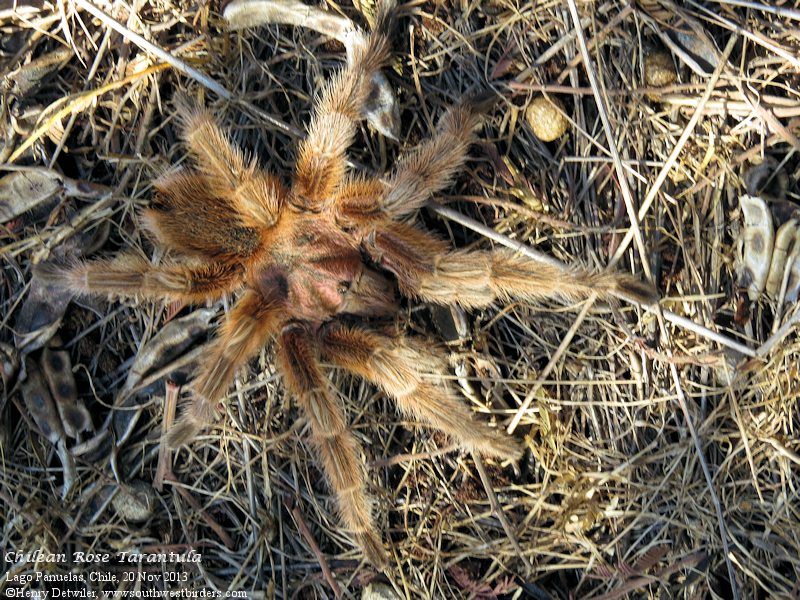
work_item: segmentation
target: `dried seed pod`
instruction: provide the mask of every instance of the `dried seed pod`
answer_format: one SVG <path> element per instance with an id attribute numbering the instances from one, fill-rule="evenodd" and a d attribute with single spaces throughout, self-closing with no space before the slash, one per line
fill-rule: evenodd
<path id="1" fill-rule="evenodd" d="M 47 384 L 37 364 L 31 358 L 26 358 L 25 365 L 27 377 L 21 385 L 22 396 L 26 409 L 46 439 L 56 446 L 59 442 L 64 440 L 64 432 L 60 416 L 53 401 Z"/>
<path id="2" fill-rule="evenodd" d="M 2 378 L 6 393 L 10 390 L 17 374 L 19 367 L 19 356 L 17 350 L 11 345 L 0 342 L 0 378 Z"/>
<path id="3" fill-rule="evenodd" d="M 131 522 L 139 522 L 146 521 L 154 512 L 157 500 L 156 493 L 150 485 L 141 480 L 136 480 L 124 486 L 121 486 L 112 499 L 111 503 L 118 515 L 125 520 Z"/>
<path id="4" fill-rule="evenodd" d="M 67 447 L 65 434 L 61 418 L 49 390 L 48 384 L 35 361 L 28 357 L 25 361 L 25 369 L 27 376 L 20 386 L 24 404 L 29 414 L 43 435 L 56 449 L 62 465 L 63 472 L 62 499 L 67 498 L 77 479 L 77 475 L 74 458 Z"/>
<path id="5" fill-rule="evenodd" d="M 744 227 L 740 241 L 740 254 L 738 261 L 739 285 L 747 288 L 750 301 L 756 301 L 764 290 L 770 268 L 774 243 L 774 232 L 771 212 L 762 198 L 743 194 L 739 199 L 744 221 Z"/>
<path id="6" fill-rule="evenodd" d="M 798 219 L 791 219 L 782 225 L 777 231 L 775 237 L 771 263 L 766 283 L 766 292 L 771 298 L 776 299 L 778 298 L 786 269 L 787 261 L 787 257 L 795 242 L 798 230 Z"/>
<path id="7" fill-rule="evenodd" d="M 559 138 L 567 131 L 569 123 L 564 114 L 565 110 L 563 104 L 558 98 L 541 96 L 541 95 L 534 98 L 526 109 L 525 116 L 535 136 L 545 142 L 550 142 Z"/>
<path id="8" fill-rule="evenodd" d="M 666 51 L 662 49 L 656 49 L 646 54 L 644 62 L 644 76 L 646 85 L 650 87 L 663 87 L 672 84 L 677 79 L 677 75 L 671 55 Z"/>
<path id="9" fill-rule="evenodd" d="M 172 321 L 167 324 L 139 350 L 130 371 L 122 392 L 127 393 L 134 389 L 144 376 L 158 367 L 163 367 L 178 356 L 192 343 L 207 330 L 215 311 L 210 309 L 199 309 L 186 316 Z"/>
<path id="10" fill-rule="evenodd" d="M 792 249 L 789 254 L 787 261 L 787 266 L 788 274 L 785 298 L 785 302 L 793 303 L 797 301 L 800 294 L 800 227 L 798 227 Z"/>
<path id="11" fill-rule="evenodd" d="M 41 366 L 57 408 L 66 434 L 71 437 L 76 437 L 79 433 L 92 429 L 92 422 L 88 411 L 84 404 L 77 399 L 77 392 L 69 354 L 65 351 L 54 350 L 48 347 L 43 352 L 41 360 Z"/>
<path id="12" fill-rule="evenodd" d="M 67 447 L 66 440 L 61 438 L 56 445 L 57 453 L 62 464 L 63 480 L 61 498 L 66 499 L 69 495 L 77 479 L 77 472 L 74 457 L 71 452 Z"/>
<path id="13" fill-rule="evenodd" d="M 54 282 L 44 282 L 34 273 L 29 292 L 16 318 L 14 327 L 15 333 L 15 344 L 20 351 L 26 353 L 43 347 L 57 331 L 72 296 L 71 292 L 65 290 Z"/>

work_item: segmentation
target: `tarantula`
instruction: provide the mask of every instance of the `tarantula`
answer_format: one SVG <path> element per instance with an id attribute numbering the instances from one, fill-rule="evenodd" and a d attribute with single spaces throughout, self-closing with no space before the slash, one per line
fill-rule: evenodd
<path id="1" fill-rule="evenodd" d="M 370 93 L 372 77 L 390 56 L 386 33 L 391 11 L 382 9 L 377 27 L 345 68 L 335 75 L 317 100 L 306 138 L 300 144 L 291 186 L 265 171 L 230 142 L 207 110 L 185 106 L 181 109 L 183 136 L 196 168 L 172 172 L 156 181 L 154 199 L 142 218 L 154 241 L 171 250 L 176 260 L 155 265 L 131 253 L 48 271 L 43 276 L 60 281 L 78 294 L 109 294 L 188 302 L 215 300 L 232 293 L 241 294 L 205 354 L 204 365 L 192 385 L 193 397 L 167 438 L 171 446 L 186 444 L 220 415 L 218 408 L 237 370 L 274 338 L 278 367 L 287 388 L 305 413 L 324 473 L 337 498 L 341 519 L 373 566 L 384 567 L 387 558 L 373 518 L 358 446 L 320 362 L 322 358 L 377 386 L 395 400 L 400 410 L 411 418 L 447 433 L 466 449 L 504 459 L 518 458 L 522 450 L 516 441 L 474 418 L 448 379 L 445 357 L 424 340 L 370 327 L 366 319 L 391 317 L 398 309 L 396 289 L 407 298 L 474 309 L 514 298 L 527 301 L 554 296 L 569 300 L 621 291 L 640 298 L 646 287 L 628 276 L 559 269 L 534 262 L 510 250 L 458 251 L 409 220 L 432 195 L 446 187 L 463 164 L 481 112 L 468 100 L 451 107 L 440 119 L 433 136 L 402 156 L 388 182 L 347 171 L 346 154 Z"/>

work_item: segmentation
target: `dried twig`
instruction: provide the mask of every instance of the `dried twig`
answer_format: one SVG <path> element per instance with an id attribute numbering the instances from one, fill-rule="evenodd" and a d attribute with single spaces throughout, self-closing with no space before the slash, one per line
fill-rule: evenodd
<path id="1" fill-rule="evenodd" d="M 342 598 L 342 591 L 332 573 L 327 560 L 320 550 L 319 546 L 307 525 L 302 512 L 297 505 L 287 498 L 284 503 L 289 510 L 302 535 L 314 554 L 319 564 L 324 577 L 336 598 Z"/>
<path id="2" fill-rule="evenodd" d="M 634 237 L 647 280 L 653 282 L 653 276 L 650 270 L 647 252 L 639 223 L 640 219 L 635 207 L 633 196 L 615 139 L 615 135 L 608 115 L 607 104 L 602 94 L 598 80 L 590 56 L 575 0 L 566 0 L 574 23 L 577 43 L 591 87 L 593 91 L 599 115 L 602 122 L 609 150 L 613 161 L 617 176 L 617 180 L 626 208 L 630 222 L 629 232 Z"/>
<path id="3" fill-rule="evenodd" d="M 529 561 L 518 541 L 515 532 L 498 500 L 493 488 L 492 483 L 485 469 L 481 456 L 477 453 L 473 453 L 473 459 L 485 491 L 489 500 L 493 512 L 500 522 L 503 529 L 515 550 L 518 558 L 522 561 L 526 569 L 526 576 L 533 572 L 533 566 Z"/>

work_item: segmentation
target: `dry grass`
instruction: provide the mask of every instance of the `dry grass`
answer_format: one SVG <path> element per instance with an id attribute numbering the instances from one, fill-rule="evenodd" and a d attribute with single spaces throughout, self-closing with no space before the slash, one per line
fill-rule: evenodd
<path id="1" fill-rule="evenodd" d="M 344 597 L 357 596 L 371 580 L 388 582 L 404 598 L 786 598 L 800 596 L 800 449 L 798 401 L 800 343 L 794 329 L 753 359 L 636 309 L 510 305 L 468 315 L 472 335 L 452 352 L 470 367 L 477 408 L 507 425 L 516 415 L 529 452 L 517 471 L 457 453 L 437 452 L 449 442 L 400 420 L 390 403 L 374 389 L 333 373 L 371 467 L 371 486 L 393 564 L 383 576 L 363 564 L 340 525 L 293 405 L 274 376 L 273 353 L 267 349 L 231 390 L 225 422 L 179 453 L 171 482 L 155 495 L 156 509 L 143 523 L 126 522 L 107 500 L 121 482 L 154 481 L 166 386 L 163 372 L 191 372 L 199 337 L 175 356 L 166 356 L 137 393 L 121 392 L 135 356 L 151 351 L 172 307 L 83 301 L 68 307 L 58 332 L 73 361 L 77 390 L 100 434 L 114 430 L 115 451 L 107 438 L 95 451 L 74 452 L 76 481 L 63 501 L 64 472 L 58 454 L 28 417 L 12 378 L 3 388 L 0 427 L 0 548 L 25 552 L 198 551 L 203 563 L 181 568 L 191 589 L 247 590 L 253 597 L 332 598 L 331 576 Z M 789 200 L 796 203 L 800 124 L 798 11 L 723 0 L 674 4 L 667 0 L 578 3 L 588 54 L 582 55 L 568 3 L 495 1 L 409 4 L 396 40 L 397 70 L 389 75 L 402 103 L 403 141 L 389 144 L 365 129 L 352 154 L 355 163 L 377 172 L 389 168 L 397 152 L 426 136 L 439 113 L 468 89 L 490 85 L 504 96 L 485 125 L 467 170 L 445 199 L 450 206 L 512 239 L 526 242 L 566 263 L 603 268 L 614 256 L 634 272 L 651 271 L 664 298 L 661 306 L 757 350 L 780 325 L 797 318 L 797 308 L 759 300 L 745 324 L 732 270 L 742 174 L 769 155 L 789 174 Z M 66 1 L 54 6 L 24 0 L 0 4 L 0 69 L 3 74 L 3 160 L 27 143 L 12 167 L 41 164 L 94 187 L 86 194 L 61 194 L 0 227 L 0 341 L 14 354 L 34 261 L 108 234 L 100 254 L 131 245 L 153 256 L 135 214 L 149 199 L 152 178 L 185 155 L 176 138 L 171 98 L 183 88 L 203 97 L 203 89 Z M 238 34 L 222 33 L 218 3 L 160 2 L 110 8 L 115 19 L 234 93 L 235 103 L 208 92 L 205 101 L 268 168 L 286 173 L 315 92 L 342 59 L 342 48 L 302 29 L 269 27 Z M 539 91 L 560 96 L 571 124 L 568 135 L 546 145 L 534 139 L 522 116 L 525 104 Z M 661 91 L 643 85 L 644 55 L 670 39 L 680 79 Z M 429 212 L 426 223 L 461 245 L 488 245 L 482 236 Z M 12 70 L 58 49 L 64 65 L 32 83 Z M 401 318 L 422 335 L 437 336 L 424 307 L 409 305 Z M 70 564 L 18 564 L 3 562 L 10 575 L 69 572 Z M 45 110 L 37 125 L 23 126 L 25 112 Z M 552 357 L 577 318 L 581 320 L 563 351 Z M 586 56 L 598 80 L 598 96 L 587 75 Z M 359 19 L 352 5 L 328 6 Z M 628 214 L 647 204 L 633 229 Z M 615 161 L 605 128 L 609 128 L 620 158 Z M 164 563 L 146 566 L 156 572 L 175 567 Z M 105 565 L 121 577 L 127 565 Z M 8 135 L 13 120 L 21 134 Z"/>

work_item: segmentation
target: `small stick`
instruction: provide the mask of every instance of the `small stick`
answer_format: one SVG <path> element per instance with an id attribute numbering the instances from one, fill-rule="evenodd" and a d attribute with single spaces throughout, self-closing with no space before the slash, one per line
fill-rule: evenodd
<path id="1" fill-rule="evenodd" d="M 154 488 L 161 492 L 165 480 L 175 480 L 171 465 L 172 459 L 172 450 L 166 445 L 166 435 L 172 426 L 174 420 L 178 396 L 180 387 L 171 381 L 167 381 L 165 387 L 165 396 L 161 434 L 161 439 L 159 445 L 157 468 L 153 483 Z"/>
<path id="2" fill-rule="evenodd" d="M 325 579 L 328 583 L 337 599 L 342 597 L 342 591 L 334 577 L 326 560 L 306 523 L 301 511 L 289 498 L 285 498 L 283 503 L 290 511 L 302 535 L 310 547 L 318 561 L 323 575 Z"/>
<path id="3" fill-rule="evenodd" d="M 507 429 L 508 434 L 513 434 L 516 428 L 519 424 L 523 416 L 530 406 L 536 394 L 541 387 L 542 383 L 555 367 L 563 354 L 571 342 L 576 332 L 594 304 L 598 297 L 597 293 L 592 293 L 585 303 L 581 311 L 568 331 L 545 367 L 539 374 L 536 381 L 531 387 Z"/>
<path id="4" fill-rule="evenodd" d="M 176 481 L 170 479 L 166 480 L 173 484 L 173 487 L 190 506 L 194 511 L 198 512 L 207 525 L 214 531 L 226 547 L 231 550 L 236 547 L 232 539 L 220 524 L 215 521 L 201 506 L 188 490 L 179 485 L 175 485 Z"/>
<path id="5" fill-rule="evenodd" d="M 599 115 L 601 119 L 609 150 L 613 161 L 617 177 L 617 181 L 624 201 L 630 222 L 629 232 L 635 240 L 646 278 L 650 281 L 654 281 L 647 258 L 648 254 L 640 226 L 640 218 L 635 206 L 633 196 L 615 139 L 606 104 L 601 94 L 600 86 L 590 56 L 586 40 L 575 0 L 568 0 L 568 6 L 574 23 L 577 43 L 591 87 L 593 91 Z"/>
<path id="6" fill-rule="evenodd" d="M 532 572 L 533 568 L 530 562 L 525 555 L 498 500 L 486 471 L 480 455 L 476 452 L 472 452 L 474 462 L 490 503 L 493 512 L 500 522 L 508 538 L 511 542 L 520 559 L 522 560 L 526 568 L 526 576 Z"/>

